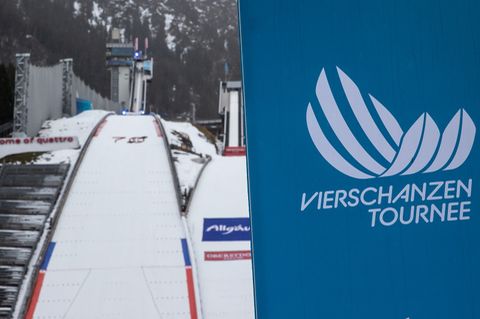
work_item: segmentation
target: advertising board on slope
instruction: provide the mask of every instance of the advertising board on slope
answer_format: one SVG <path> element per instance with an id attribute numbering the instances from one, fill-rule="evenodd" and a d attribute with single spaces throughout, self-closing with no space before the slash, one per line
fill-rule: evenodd
<path id="1" fill-rule="evenodd" d="M 207 261 L 231 261 L 246 260 L 250 260 L 251 258 L 251 252 L 248 250 L 242 250 L 240 251 L 208 251 L 204 252 L 204 260 Z"/>
<path id="2" fill-rule="evenodd" d="M 457 319 L 480 318 L 480 306 L 474 301 L 480 299 L 480 228 L 479 203 L 480 153 L 477 127 L 480 122 L 480 96 L 477 92 L 480 81 L 480 2 L 432 0 L 409 2 L 367 0 L 359 2 L 344 0 L 332 1 L 240 0 L 241 44 L 247 132 L 249 190 L 253 234 L 253 254 L 257 314 L 258 318 L 362 318 L 377 319 L 394 318 Z M 295 258 L 285 258 L 285 251 L 295 251 Z"/>
<path id="3" fill-rule="evenodd" d="M 204 218 L 203 231 L 203 241 L 250 241 L 250 223 L 249 218 Z"/>
<path id="4" fill-rule="evenodd" d="M 31 152 L 44 152 L 68 149 L 75 149 L 81 147 L 77 136 L 63 136 L 61 137 L 26 137 L 4 138 L 0 138 L 0 158 L 10 155 Z"/>

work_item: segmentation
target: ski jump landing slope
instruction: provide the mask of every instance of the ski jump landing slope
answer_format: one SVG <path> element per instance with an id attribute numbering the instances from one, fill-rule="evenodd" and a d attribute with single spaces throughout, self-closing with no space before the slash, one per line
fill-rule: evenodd
<path id="1" fill-rule="evenodd" d="M 194 296 L 192 301 L 192 284 L 188 279 L 189 257 L 175 191 L 163 137 L 152 116 L 110 116 L 95 134 L 73 184 L 42 266 L 30 309 L 31 318 L 117 318 L 167 318 L 196 318 Z"/>

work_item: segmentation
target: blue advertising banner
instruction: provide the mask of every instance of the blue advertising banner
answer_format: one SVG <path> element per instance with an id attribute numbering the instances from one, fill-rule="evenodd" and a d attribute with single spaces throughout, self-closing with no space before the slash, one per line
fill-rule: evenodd
<path id="1" fill-rule="evenodd" d="M 249 218 L 204 218 L 203 232 L 203 236 L 202 241 L 250 241 L 251 237 L 251 231 L 250 222 Z"/>
<path id="2" fill-rule="evenodd" d="M 479 138 L 477 132 L 480 118 L 480 1 L 424 0 L 420 1 L 348 0 L 240 0 L 241 41 L 247 130 L 247 148 L 257 315 L 261 319 L 297 318 L 442 319 L 480 319 L 480 209 Z"/>

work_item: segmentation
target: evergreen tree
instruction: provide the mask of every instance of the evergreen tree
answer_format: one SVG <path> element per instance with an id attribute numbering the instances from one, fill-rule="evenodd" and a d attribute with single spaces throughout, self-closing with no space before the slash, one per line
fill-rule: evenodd
<path id="1" fill-rule="evenodd" d="M 49 65 L 57 63 L 60 58 L 74 58 L 74 72 L 95 89 L 105 95 L 109 95 L 109 74 L 105 67 L 105 45 L 109 38 L 108 34 L 112 26 L 123 29 L 127 42 L 138 36 L 141 44 L 147 36 L 150 44 L 149 55 L 154 58 L 154 77 L 149 90 L 149 104 L 153 104 L 153 109 L 168 117 L 189 116 L 195 106 L 199 118 L 211 118 L 216 116 L 218 96 L 218 81 L 225 79 L 224 66 L 227 62 L 229 71 L 227 80 L 240 80 L 240 66 L 236 4 L 236 0 L 134 0 L 130 1 L 120 0 L 1 0 L 0 5 L 0 63 L 14 62 L 16 52 L 30 52 L 33 63 L 39 65 Z M 99 7 L 102 12 L 100 17 L 92 13 L 94 7 Z"/>
<path id="2" fill-rule="evenodd" d="M 0 63 L 0 124 L 7 122 L 12 121 L 13 117 L 14 99 L 14 92 L 15 70 L 14 65 L 10 64 L 6 65 Z"/>

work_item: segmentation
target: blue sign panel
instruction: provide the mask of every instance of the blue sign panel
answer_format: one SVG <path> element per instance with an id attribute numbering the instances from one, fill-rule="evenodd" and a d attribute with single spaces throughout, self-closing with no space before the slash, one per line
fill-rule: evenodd
<path id="1" fill-rule="evenodd" d="M 240 0 L 241 37 L 247 132 L 247 141 L 257 315 L 261 319 L 279 318 L 460 319 L 480 318 L 480 160 L 478 128 L 480 120 L 480 2 L 468 0 L 381 1 L 321 0 Z"/>
<path id="2" fill-rule="evenodd" d="M 203 228 L 203 241 L 250 241 L 251 236 L 250 231 L 251 230 L 249 218 L 205 218 Z"/>

